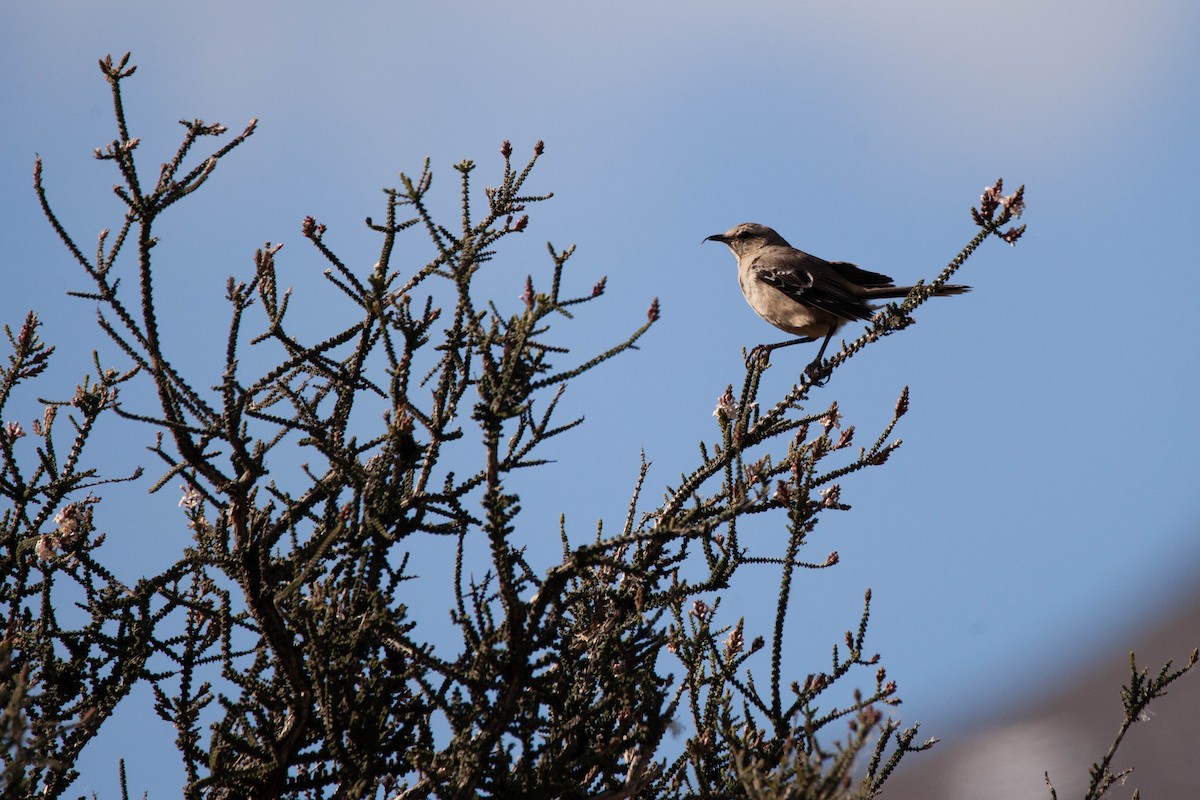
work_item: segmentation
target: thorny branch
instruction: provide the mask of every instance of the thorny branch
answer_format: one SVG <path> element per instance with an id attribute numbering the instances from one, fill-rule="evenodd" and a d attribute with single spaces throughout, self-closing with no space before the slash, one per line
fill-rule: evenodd
<path id="1" fill-rule="evenodd" d="M 118 137 L 95 153 L 122 177 L 114 191 L 126 207 L 115 234 L 101 232 L 94 256 L 85 255 L 50 206 L 42 162 L 34 164 L 35 189 L 44 214 L 92 286 L 73 294 L 96 303 L 100 326 L 127 364 L 125 371 L 97 366 L 69 401 L 49 402 L 32 429 L 39 442 L 31 458 L 16 422 L 0 430 L 5 635 L 0 654 L 5 676 L 5 779 L 18 792 L 60 797 L 75 778 L 75 758 L 138 681 L 151 684 L 159 716 L 174 726 L 189 798 L 562 796 L 567 797 L 773 796 L 834 798 L 874 796 L 905 754 L 928 747 L 878 708 L 899 704 L 896 686 L 865 643 L 871 600 L 828 664 L 796 680 L 785 673 L 790 612 L 803 588 L 802 571 L 834 567 L 838 552 L 804 558 L 821 514 L 844 510 L 841 480 L 886 461 L 900 443 L 892 433 L 909 405 L 905 388 L 887 425 L 857 453 L 836 403 L 813 409 L 806 375 L 780 399 L 760 398 L 763 365 L 752 361 L 736 395 L 732 383 L 716 404 L 719 440 L 700 444 L 700 459 L 653 508 L 643 500 L 650 467 L 644 459 L 621 528 L 578 544 L 561 524 L 562 561 L 544 569 L 526 546 L 513 472 L 552 467 L 540 448 L 582 424 L 559 416 L 559 401 L 575 378 L 630 350 L 661 316 L 657 299 L 631 334 L 592 355 L 575 356 L 559 327 L 606 293 L 606 276 L 575 294 L 567 267 L 575 248 L 549 248 L 548 273 L 526 274 L 516 309 L 480 297 L 477 276 L 500 269 L 505 239 L 529 230 L 532 210 L 552 196 L 527 189 L 545 149 L 540 141 L 523 164 L 504 141 L 498 183 L 477 192 L 472 160 L 455 165 L 463 213 L 455 226 L 439 223 L 430 210 L 431 164 L 386 191 L 382 221 L 365 220 L 380 242 L 378 261 L 366 268 L 339 257 L 324 224 L 309 216 L 300 226 L 338 300 L 320 320 L 289 318 L 291 289 L 280 290 L 281 244 L 268 242 L 254 254 L 252 275 L 225 284 L 230 313 L 220 380 L 197 378 L 163 346 L 154 257 L 159 218 L 215 175 L 220 162 L 255 133 L 255 121 L 200 159 L 192 154 L 202 141 L 227 134 L 225 126 L 185 119 L 182 143 L 151 181 L 140 167 L 121 89 L 135 69 L 126 57 L 100 61 L 112 94 Z M 115 576 L 92 515 L 107 480 L 82 457 L 97 424 L 108 420 L 152 428 L 162 469 L 152 491 L 180 481 L 191 544 L 168 570 L 130 585 Z M 1025 227 L 1004 229 L 1023 209 L 1023 189 L 1005 197 L 998 181 L 971 212 L 980 231 L 934 281 L 882 310 L 864 334 L 826 362 L 833 371 L 863 347 L 907 325 L 913 312 L 992 234 L 1015 244 Z M 447 570 L 457 648 L 408 616 L 438 579 L 409 567 L 423 547 L 448 536 L 456 550 Z M 720 593 L 751 566 L 781 571 L 774 618 L 720 622 Z M 12 354 L 0 375 L 0 412 L 17 386 L 41 375 L 52 356 L 31 313 L 18 333 L 6 329 Z M 772 515 L 788 532 L 775 551 L 746 546 L 738 530 L 752 515 Z M 868 671 L 874 686 L 839 704 L 828 691 Z M 78 598 L 83 620 L 73 627 L 58 621 L 65 597 Z M 429 260 L 413 265 L 410 242 L 422 232 L 433 246 Z M 275 354 L 271 367 L 250 371 L 247 348 Z M 74 426 L 65 458 L 55 448 L 64 416 Z M 135 391 L 136 381 L 154 388 L 148 409 Z M 688 732 L 680 747 L 665 736 L 683 722 Z M 866 773 L 853 771 L 860 752 L 868 758 Z M 301 479 L 284 478 L 299 459 Z"/>

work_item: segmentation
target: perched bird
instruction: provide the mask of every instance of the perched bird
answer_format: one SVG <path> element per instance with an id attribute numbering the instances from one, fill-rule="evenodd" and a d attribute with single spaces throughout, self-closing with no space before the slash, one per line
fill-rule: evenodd
<path id="1" fill-rule="evenodd" d="M 776 327 L 801 338 L 755 348 L 754 353 L 765 356 L 777 348 L 824 339 L 817 356 L 807 369 L 812 371 L 821 364 L 824 352 L 835 332 L 848 321 L 871 319 L 875 310 L 869 301 L 877 299 L 904 298 L 913 286 L 896 286 L 889 276 L 865 270 L 847 262 L 829 262 L 794 248 L 773 229 L 757 223 L 742 223 L 724 233 L 707 237 L 704 241 L 718 241 L 727 245 L 737 258 L 739 283 L 749 305 L 762 318 Z M 939 296 L 959 294 L 969 291 L 971 287 L 962 285 L 943 285 L 934 293 Z"/>

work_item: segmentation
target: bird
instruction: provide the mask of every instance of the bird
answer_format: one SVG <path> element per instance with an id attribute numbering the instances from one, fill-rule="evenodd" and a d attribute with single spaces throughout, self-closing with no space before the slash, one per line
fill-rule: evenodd
<path id="1" fill-rule="evenodd" d="M 914 287 L 895 285 L 891 277 L 844 262 L 830 262 L 793 247 L 772 228 L 748 221 L 725 232 L 707 237 L 704 241 L 716 241 L 726 244 L 737 259 L 739 284 L 749 305 L 765 321 L 800 338 L 754 348 L 749 359 L 766 358 L 774 349 L 824 338 L 817 356 L 805 371 L 819 370 L 826 349 L 834 334 L 847 322 L 870 320 L 876 309 L 870 300 L 906 297 Z M 970 291 L 970 286 L 950 284 L 938 287 L 934 294 L 940 296 L 961 294 Z"/>

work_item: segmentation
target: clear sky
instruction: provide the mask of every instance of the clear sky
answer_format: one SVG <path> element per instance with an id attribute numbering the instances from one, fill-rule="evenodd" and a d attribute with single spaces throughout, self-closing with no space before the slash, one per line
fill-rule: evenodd
<path id="1" fill-rule="evenodd" d="M 918 325 L 854 358 L 812 402 L 837 402 L 863 435 L 883 425 L 903 385 L 911 386 L 911 410 L 897 431 L 906 443 L 886 466 L 842 482 L 852 512 L 821 522 L 813 547 L 841 552 L 839 567 L 805 578 L 790 668 L 798 675 L 826 668 L 830 645 L 857 622 L 863 589 L 876 593 L 869 640 L 901 687 L 903 717 L 942 737 L 1052 685 L 1103 644 L 1121 643 L 1194 588 L 1199 556 L 1196 294 L 1200 6 L 1190 1 L 851 2 L 357 3 L 345 11 L 316 3 L 46 2 L 0 8 L 0 109 L 0 208 L 4 221 L 0 321 L 17 325 L 32 307 L 63 354 L 50 380 L 71 387 L 96 337 L 93 307 L 63 293 L 87 285 L 40 215 L 31 186 L 34 153 L 44 156 L 47 183 L 65 221 L 84 243 L 119 220 L 111 168 L 89 155 L 116 135 L 96 58 L 131 50 L 139 73 L 126 84 L 127 111 L 147 166 L 174 153 L 182 119 L 202 118 L 237 130 L 257 116 L 259 131 L 164 225 L 160 259 L 164 309 L 183 360 L 215 383 L 227 314 L 221 300 L 227 275 L 249 276 L 255 247 L 282 240 L 281 282 L 298 287 L 297 310 L 321 324 L 323 264 L 299 236 L 302 217 L 316 215 L 343 256 L 367 271 L 379 245 L 361 219 L 382 214 L 382 188 L 432 158 L 437 196 L 449 221 L 457 219 L 454 162 L 470 157 L 480 164 L 477 186 L 496 181 L 502 139 L 522 157 L 542 138 L 548 149 L 529 188 L 552 192 L 494 278 L 502 301 L 517 298 L 527 273 L 549 275 L 544 243 L 579 245 L 567 276 L 577 292 L 608 275 L 608 297 L 577 315 L 578 354 L 592 352 L 640 324 L 651 298 L 660 297 L 664 317 L 640 348 L 581 381 L 564 402 L 588 422 L 557 444 L 554 486 L 530 484 L 523 519 L 555 549 L 558 512 L 581 540 L 601 516 L 618 525 L 644 447 L 656 490 L 695 463 L 696 441 L 717 437 L 711 410 L 726 384 L 742 380 L 741 348 L 781 338 L 741 300 L 730 253 L 701 239 L 749 219 L 773 226 L 799 248 L 909 280 L 932 277 L 975 232 L 967 210 L 994 178 L 1027 185 L 1027 235 L 1014 250 L 993 239 L 958 276 L 976 291 L 922 307 Z M 77 790 L 115 797 L 115 757 L 130 758 L 131 792 L 172 797 L 180 780 L 166 726 L 153 717 L 105 738 L 88 755 Z M 120 535 L 109 533 L 130 569 L 165 557 L 188 541 L 182 518 Z M 759 574 L 738 593 L 751 628 L 767 632 L 775 576 Z M 780 352 L 764 384 L 778 394 L 811 354 Z M 128 432 L 104 444 L 121 464 L 153 463 Z M 428 246 L 415 235 L 406 246 L 421 264 Z"/>

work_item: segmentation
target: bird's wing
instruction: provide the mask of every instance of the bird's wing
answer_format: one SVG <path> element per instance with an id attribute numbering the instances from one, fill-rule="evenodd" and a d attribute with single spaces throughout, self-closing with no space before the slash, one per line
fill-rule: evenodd
<path id="1" fill-rule="evenodd" d="M 778 249 L 760 254 L 754 261 L 752 267 L 758 280 L 782 292 L 795 302 L 825 311 L 845 320 L 866 320 L 872 317 L 874 309 L 854 291 L 854 285 L 841 275 L 837 266 L 804 252 L 790 248 L 786 250 Z M 858 271 L 882 280 L 887 277 L 862 270 Z"/>
<path id="2" fill-rule="evenodd" d="M 833 268 L 843 279 L 862 287 L 878 287 L 894 285 L 893 279 L 889 276 L 879 273 L 863 269 L 854 264 L 846 262 L 829 262 L 829 266 Z"/>

